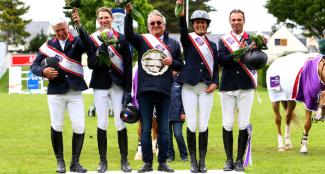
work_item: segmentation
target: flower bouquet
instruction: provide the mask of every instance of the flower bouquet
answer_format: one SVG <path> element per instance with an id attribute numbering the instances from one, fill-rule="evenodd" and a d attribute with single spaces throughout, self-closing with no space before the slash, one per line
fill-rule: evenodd
<path id="1" fill-rule="evenodd" d="M 65 6 L 62 8 L 67 9 L 73 9 L 74 7 L 79 8 L 83 6 L 81 0 L 65 0 Z"/>
<path id="2" fill-rule="evenodd" d="M 102 43 L 102 45 L 100 46 L 98 54 L 99 54 L 99 62 L 101 66 L 104 65 L 110 66 L 111 63 L 110 58 L 109 52 L 107 47 L 111 45 L 115 47 L 118 40 L 116 36 L 114 34 L 112 30 L 105 29 L 99 34 L 98 38 Z"/>
<path id="3" fill-rule="evenodd" d="M 134 8 L 133 7 L 131 14 L 133 18 L 134 19 L 141 25 L 145 25 L 145 21 L 143 16 Z M 115 3 L 118 7 L 125 8 L 125 7 L 129 2 L 130 4 L 132 0 L 115 0 Z"/>
<path id="4" fill-rule="evenodd" d="M 252 43 L 249 45 L 243 48 L 236 50 L 231 54 L 235 56 L 234 60 L 237 61 L 241 58 L 247 53 L 252 51 L 253 50 L 263 50 L 267 49 L 266 41 L 265 40 L 263 36 L 258 34 L 250 34 L 248 38 L 252 40 Z"/>
<path id="5" fill-rule="evenodd" d="M 174 13 L 177 18 L 184 9 L 184 4 L 176 4 L 175 6 Z"/>

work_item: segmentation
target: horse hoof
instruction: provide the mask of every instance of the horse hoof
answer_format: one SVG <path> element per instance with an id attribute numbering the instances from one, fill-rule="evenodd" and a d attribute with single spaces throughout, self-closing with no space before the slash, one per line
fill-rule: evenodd
<path id="1" fill-rule="evenodd" d="M 279 152 L 284 152 L 286 150 L 284 146 L 279 146 L 278 149 Z"/>
<path id="2" fill-rule="evenodd" d="M 285 144 L 284 148 L 286 149 L 284 150 L 289 150 L 293 149 L 293 148 L 292 144 Z"/>
<path id="3" fill-rule="evenodd" d="M 308 152 L 299 152 L 303 155 L 308 155 Z"/>

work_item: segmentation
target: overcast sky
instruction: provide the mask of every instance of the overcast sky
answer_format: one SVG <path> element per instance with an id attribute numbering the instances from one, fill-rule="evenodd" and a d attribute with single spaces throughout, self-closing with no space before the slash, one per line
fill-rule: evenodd
<path id="1" fill-rule="evenodd" d="M 276 18 L 271 15 L 266 12 L 268 11 L 264 7 L 266 0 L 212 0 L 208 3 L 211 5 L 218 11 L 209 13 L 212 20 L 210 30 L 214 33 L 225 33 L 230 31 L 229 20 L 228 22 L 229 12 L 233 9 L 242 9 L 245 13 L 246 20 L 245 27 L 245 31 L 271 31 L 271 26 L 276 22 Z M 55 18 L 64 16 L 62 9 L 66 1 L 62 0 L 23 0 L 25 4 L 30 6 L 30 10 L 24 17 L 27 19 L 31 19 L 34 21 L 50 21 Z"/>

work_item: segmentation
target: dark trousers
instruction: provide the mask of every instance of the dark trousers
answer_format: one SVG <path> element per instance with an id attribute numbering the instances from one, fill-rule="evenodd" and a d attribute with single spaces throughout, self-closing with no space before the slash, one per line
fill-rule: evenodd
<path id="1" fill-rule="evenodd" d="M 169 126 L 170 135 L 169 138 L 169 149 L 168 154 L 169 158 L 174 159 L 175 157 L 175 151 L 173 145 L 173 131 L 177 143 L 180 154 L 181 159 L 187 159 L 188 157 L 187 149 L 185 143 L 182 131 L 183 123 L 180 121 L 170 121 Z"/>
<path id="2" fill-rule="evenodd" d="M 141 135 L 141 144 L 142 148 L 143 160 L 146 163 L 152 163 L 153 159 L 152 146 L 151 130 L 152 126 L 152 117 L 154 109 L 155 107 L 156 111 L 158 131 L 158 149 L 159 147 L 158 162 L 161 163 L 166 162 L 168 155 L 168 149 L 169 131 L 168 112 L 170 101 L 170 97 L 158 92 L 151 91 L 149 92 L 143 92 L 139 97 L 139 106 L 140 110 L 141 128 L 142 126 Z"/>

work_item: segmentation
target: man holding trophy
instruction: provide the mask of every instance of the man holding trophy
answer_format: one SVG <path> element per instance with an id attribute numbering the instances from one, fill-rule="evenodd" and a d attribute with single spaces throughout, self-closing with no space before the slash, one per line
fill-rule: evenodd
<path id="1" fill-rule="evenodd" d="M 52 28 L 55 33 L 55 37 L 52 39 L 45 42 L 40 48 L 35 60 L 30 68 L 33 73 L 39 76 L 49 79 L 47 96 L 51 120 L 51 137 L 53 150 L 57 160 L 57 168 L 56 172 L 65 174 L 66 170 L 63 151 L 63 139 L 62 134 L 64 122 L 64 116 L 65 110 L 67 110 L 72 124 L 73 135 L 72 138 L 72 157 L 70 165 L 70 172 L 86 173 L 88 171 L 79 162 L 80 155 L 82 150 L 84 139 L 85 121 L 84 104 L 81 91 L 88 89 L 83 77 L 83 68 L 81 64 L 81 55 L 88 50 L 90 44 L 89 37 L 84 29 L 80 26 L 80 20 L 77 9 L 74 7 L 72 14 L 72 18 L 79 33 L 79 36 L 74 37 L 69 31 L 67 21 L 62 18 L 55 20 L 52 24 Z"/>
<path id="2" fill-rule="evenodd" d="M 101 7 L 96 11 L 97 21 L 100 25 L 99 30 L 92 34 L 90 37 L 92 41 L 92 47 L 88 57 L 88 67 L 93 70 L 89 88 L 93 88 L 94 96 L 94 101 L 96 109 L 98 122 L 97 133 L 98 151 L 99 149 L 100 161 L 97 171 L 99 173 L 105 173 L 107 169 L 107 133 L 109 109 L 109 98 L 112 102 L 115 121 L 118 137 L 118 141 L 121 158 L 121 170 L 125 172 L 131 172 L 131 168 L 129 165 L 127 157 L 128 155 L 128 141 L 127 130 L 124 122 L 121 120 L 120 115 L 122 108 L 131 102 L 132 69 L 132 61 L 129 44 L 125 39 L 124 35 L 115 31 L 112 27 L 113 16 L 110 8 L 105 7 Z"/>
<path id="3" fill-rule="evenodd" d="M 132 22 L 133 22 L 131 14 L 132 10 L 132 6 L 129 2 L 126 6 L 126 14 L 124 32 L 127 40 L 138 50 L 138 86 L 137 97 L 139 104 L 141 124 L 142 128 L 141 137 L 141 143 L 143 151 L 143 157 L 144 165 L 137 173 L 142 173 L 152 171 L 152 164 L 153 158 L 151 138 L 151 127 L 153 110 L 156 108 L 158 131 L 158 145 L 159 149 L 158 160 L 159 164 L 158 171 L 175 172 L 165 163 L 168 156 L 168 147 L 169 131 L 168 112 L 170 100 L 170 94 L 173 81 L 172 70 L 178 71 L 182 68 L 183 64 L 180 58 L 181 53 L 179 43 L 173 39 L 169 38 L 168 34 L 165 30 L 166 22 L 165 17 L 157 10 L 152 11 L 148 16 L 147 20 L 149 33 L 141 35 L 134 33 Z"/>

